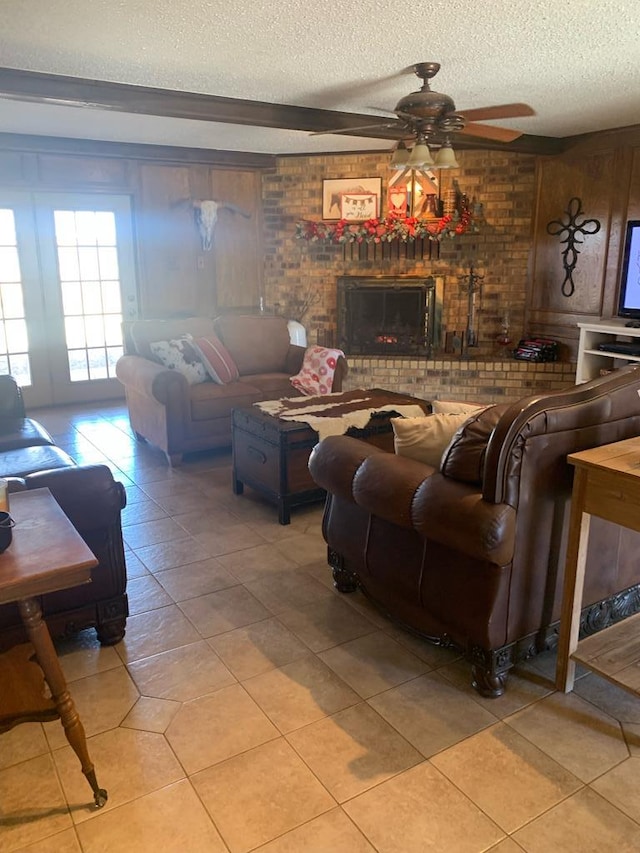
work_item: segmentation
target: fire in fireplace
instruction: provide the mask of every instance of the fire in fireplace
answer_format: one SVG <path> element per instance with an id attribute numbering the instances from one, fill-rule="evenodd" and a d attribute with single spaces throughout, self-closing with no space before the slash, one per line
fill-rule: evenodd
<path id="1" fill-rule="evenodd" d="M 337 304 L 337 326 L 338 346 L 349 355 L 410 355 L 429 356 L 440 344 L 442 301 L 442 280 L 434 277 L 382 276 L 365 277 L 353 276 L 343 276 L 338 279 Z"/>

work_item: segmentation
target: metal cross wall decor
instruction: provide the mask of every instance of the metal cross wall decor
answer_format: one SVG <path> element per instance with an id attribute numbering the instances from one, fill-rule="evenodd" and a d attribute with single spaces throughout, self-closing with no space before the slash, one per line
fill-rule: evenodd
<path id="1" fill-rule="evenodd" d="M 577 220 L 583 212 L 581 199 L 577 197 L 572 197 L 569 202 L 565 212 L 568 221 L 558 220 L 553 220 L 548 223 L 546 229 L 550 235 L 561 237 L 565 234 L 567 235 L 560 242 L 567 245 L 562 254 L 565 277 L 561 287 L 562 294 L 566 297 L 572 296 L 575 291 L 575 284 L 573 280 L 573 273 L 577 264 L 579 250 L 576 246 L 584 242 L 580 235 L 594 235 L 600 230 L 601 225 L 598 220 L 583 218 L 581 222 Z"/>

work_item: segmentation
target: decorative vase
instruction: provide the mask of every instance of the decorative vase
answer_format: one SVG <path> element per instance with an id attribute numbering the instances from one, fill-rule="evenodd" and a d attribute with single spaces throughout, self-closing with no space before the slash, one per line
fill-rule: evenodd
<path id="1" fill-rule="evenodd" d="M 307 348 L 307 336 L 305 327 L 299 322 L 295 320 L 289 320 L 287 323 L 291 344 Z"/>

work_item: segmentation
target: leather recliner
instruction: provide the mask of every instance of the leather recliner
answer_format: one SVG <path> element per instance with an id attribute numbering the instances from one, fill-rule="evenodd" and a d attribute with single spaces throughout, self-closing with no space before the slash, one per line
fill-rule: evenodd
<path id="1" fill-rule="evenodd" d="M 461 649 L 472 665 L 474 686 L 484 695 L 499 696 L 504 690 L 507 674 L 516 661 L 557 643 L 573 470 L 566 455 L 640 434 L 640 366 L 630 366 L 570 389 L 524 399 L 514 404 L 493 406 L 471 416 L 458 430 L 442 457 L 439 470 L 417 461 L 386 452 L 344 435 L 331 437 L 319 442 L 308 461 L 313 479 L 328 492 L 322 527 L 337 588 L 345 593 L 359 586 L 391 618 L 431 641 Z M 582 633 L 594 632 L 640 608 L 640 535 L 594 517 L 591 524 L 581 625 Z"/>

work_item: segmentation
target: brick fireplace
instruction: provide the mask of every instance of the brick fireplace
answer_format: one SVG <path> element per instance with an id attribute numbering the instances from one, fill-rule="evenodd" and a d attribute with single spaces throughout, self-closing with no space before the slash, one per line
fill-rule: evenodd
<path id="1" fill-rule="evenodd" d="M 302 320 L 310 343 L 337 347 L 339 338 L 344 339 L 344 321 L 340 319 L 338 279 L 414 278 L 421 282 L 433 277 L 442 283 L 442 308 L 439 343 L 427 354 L 393 352 L 396 343 L 381 341 L 382 352 L 366 351 L 360 342 L 358 353 L 350 344 L 341 347 L 347 354 L 350 369 L 344 386 L 348 389 L 380 387 L 429 399 L 463 399 L 482 403 L 516 400 L 525 395 L 568 386 L 575 382 L 575 363 L 538 364 L 514 361 L 506 348 L 497 344 L 503 317 L 508 310 L 514 344 L 525 332 L 525 287 L 529 274 L 532 212 L 536 199 L 535 156 L 518 153 L 464 150 L 457 153 L 461 168 L 455 175 L 466 194 L 483 202 L 485 220 L 478 232 L 443 241 L 431 258 L 418 256 L 411 251 L 384 252 L 374 246 L 359 246 L 357 252 L 345 253 L 343 245 L 294 240 L 294 229 L 298 219 L 322 219 L 322 179 L 363 175 L 380 175 L 385 186 L 389 177 L 388 152 L 281 157 L 275 170 L 262 177 L 266 241 L 265 266 L 265 295 L 267 307 L 278 303 L 285 314 L 298 293 L 313 292 L 314 301 Z M 465 360 L 457 353 L 444 353 L 445 335 L 459 337 L 467 327 L 468 299 L 462 287 L 471 265 L 484 277 L 476 327 L 477 341 Z M 443 172 L 443 193 L 452 179 Z M 435 330 L 430 341 L 438 341 Z"/>

